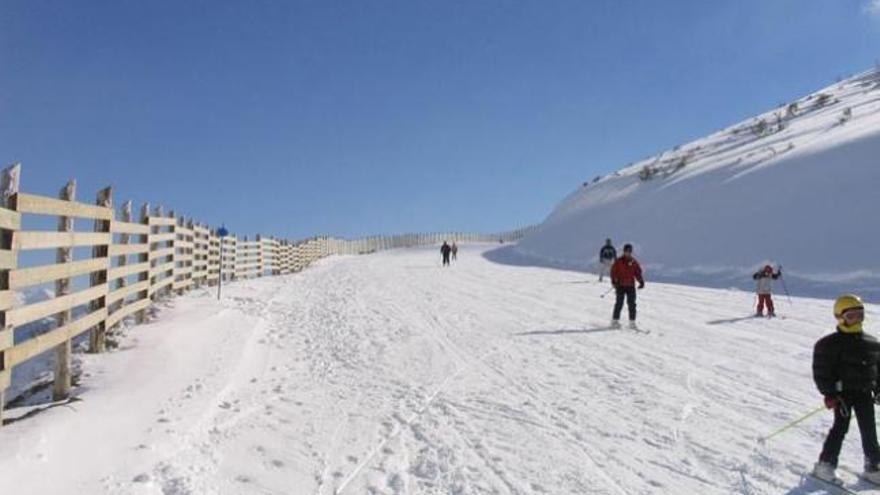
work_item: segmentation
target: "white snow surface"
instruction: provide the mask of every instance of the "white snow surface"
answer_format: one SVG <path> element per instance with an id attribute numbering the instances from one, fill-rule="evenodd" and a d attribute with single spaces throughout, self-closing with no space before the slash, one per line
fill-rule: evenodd
<path id="1" fill-rule="evenodd" d="M 599 248 L 609 236 L 619 248 L 628 241 L 653 279 L 721 287 L 749 287 L 753 270 L 767 263 L 782 264 L 789 288 L 793 293 L 826 297 L 858 289 L 865 297 L 880 298 L 880 260 L 874 248 L 880 244 L 880 230 L 871 227 L 873 214 L 880 209 L 880 72 L 869 71 L 797 100 L 799 111 L 789 118 L 785 106 L 636 163 L 573 192 L 561 202 L 536 231 L 494 259 L 502 261 L 586 270 L 595 269 Z M 759 137 L 751 129 L 761 118 L 775 131 L 778 114 L 785 129 Z M 651 180 L 641 181 L 638 173 L 647 165 L 663 170 Z M 817 106 L 818 94 L 829 95 L 825 106 Z M 842 113 L 849 107 L 852 118 L 841 124 Z M 675 172 L 675 165 L 686 158 L 685 166 Z"/>
<path id="2" fill-rule="evenodd" d="M 131 328 L 120 351 L 83 357 L 84 379 L 74 402 L 45 409 L 0 428 L 0 493 L 35 494 L 518 494 L 819 494 L 827 489 L 801 476 L 815 461 L 832 415 L 824 412 L 761 445 L 757 439 L 822 404 L 811 380 L 810 364 L 813 342 L 834 328 L 828 299 L 776 299 L 782 319 L 751 319 L 753 293 L 652 283 L 639 293 L 641 332 L 608 329 L 611 300 L 600 297 L 608 287 L 580 272 L 494 264 L 482 257 L 486 247 L 466 246 L 452 268 L 441 268 L 435 249 L 394 250 L 361 257 L 332 257 L 299 274 L 229 284 L 219 303 L 212 292 L 195 292 L 177 299 L 153 323 Z M 855 469 L 862 465 L 857 432 L 852 427 L 840 462 Z M 867 327 L 872 328 L 880 315 L 877 306 L 869 305 Z M 19 418 L 27 411 L 19 408 L 8 415 Z"/>

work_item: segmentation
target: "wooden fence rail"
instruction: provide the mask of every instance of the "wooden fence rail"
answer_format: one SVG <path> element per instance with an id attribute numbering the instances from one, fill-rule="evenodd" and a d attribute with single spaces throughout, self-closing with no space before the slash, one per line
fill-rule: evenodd
<path id="1" fill-rule="evenodd" d="M 107 333 L 127 319 L 139 324 L 146 321 L 150 306 L 159 299 L 198 288 L 214 286 L 221 282 L 300 272 L 320 258 L 336 254 L 363 254 L 387 249 L 439 243 L 443 240 L 459 242 L 508 242 L 521 238 L 529 228 L 501 234 L 481 235 L 458 233 L 411 234 L 350 240 L 316 237 L 295 241 L 258 236 L 252 240 L 231 235 L 219 238 L 217 230 L 159 207 L 142 206 L 138 220 L 134 219 L 130 200 L 115 209 L 111 188 L 99 190 L 95 204 L 77 201 L 76 181 L 67 182 L 56 199 L 19 191 L 21 167 L 18 163 L 3 170 L 0 179 L 0 426 L 6 391 L 10 387 L 13 368 L 46 352 L 54 352 L 53 398 L 60 401 L 70 394 L 72 340 L 89 332 L 89 352 L 104 352 Z M 39 302 L 18 301 L 16 292 L 53 283 L 54 297 Z M 22 219 L 33 216 L 57 218 L 57 231 L 23 229 Z M 21 259 L 43 250 L 55 250 L 55 262 L 22 267 Z M 16 337 L 15 328 L 52 319 L 49 330 Z M 89 231 L 73 228 L 91 222 Z M 82 248 L 90 249 L 90 255 L 80 259 Z"/>

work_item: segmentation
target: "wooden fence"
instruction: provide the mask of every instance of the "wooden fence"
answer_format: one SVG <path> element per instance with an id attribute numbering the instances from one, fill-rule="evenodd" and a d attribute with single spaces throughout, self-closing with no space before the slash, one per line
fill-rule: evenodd
<path id="1" fill-rule="evenodd" d="M 104 352 L 107 332 L 127 319 L 139 324 L 146 321 L 150 306 L 160 298 L 218 284 L 222 276 L 223 282 L 260 277 L 296 273 L 320 258 L 334 254 L 363 254 L 385 249 L 433 244 L 447 240 L 451 242 L 511 242 L 523 236 L 529 228 L 501 234 L 483 235 L 456 233 L 417 234 L 349 240 L 319 237 L 296 241 L 257 236 L 252 240 L 231 235 L 220 238 L 216 229 L 145 203 L 135 220 L 130 200 L 115 209 L 111 187 L 98 191 L 94 204 L 78 201 L 75 180 L 63 186 L 56 199 L 19 191 L 21 166 L 17 164 L 3 170 L 0 185 L 0 423 L 13 368 L 46 352 L 54 352 L 53 399 L 66 399 L 71 389 L 72 340 L 88 331 L 90 352 Z M 18 301 L 17 292 L 53 283 L 55 297 L 39 302 Z M 54 249 L 55 262 L 25 267 L 20 258 Z M 15 327 L 44 321 L 49 329 L 25 338 L 15 338 Z M 57 218 L 57 230 L 33 230 L 25 228 L 30 218 Z M 89 228 L 76 230 L 85 221 Z"/>

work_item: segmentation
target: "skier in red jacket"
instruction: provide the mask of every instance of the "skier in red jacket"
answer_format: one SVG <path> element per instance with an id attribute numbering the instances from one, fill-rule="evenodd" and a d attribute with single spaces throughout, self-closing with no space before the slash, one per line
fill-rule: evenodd
<path id="1" fill-rule="evenodd" d="M 613 313 L 612 328 L 620 328 L 619 320 L 625 297 L 629 315 L 630 328 L 636 328 L 636 280 L 639 284 L 637 288 L 642 289 L 645 285 L 640 265 L 632 255 L 632 244 L 625 244 L 622 256 L 615 261 L 611 269 L 611 281 L 616 293 L 616 299 Z"/>

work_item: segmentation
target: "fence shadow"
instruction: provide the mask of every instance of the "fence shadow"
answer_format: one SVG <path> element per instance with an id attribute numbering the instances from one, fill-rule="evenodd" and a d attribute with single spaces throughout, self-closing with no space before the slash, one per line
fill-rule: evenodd
<path id="1" fill-rule="evenodd" d="M 35 407 L 22 415 L 15 417 L 3 418 L 2 423 L 4 426 L 28 419 L 48 410 L 59 407 L 68 407 L 75 411 L 75 409 L 70 405 L 83 400 L 78 397 L 70 397 L 68 399 L 43 406 Z"/>

